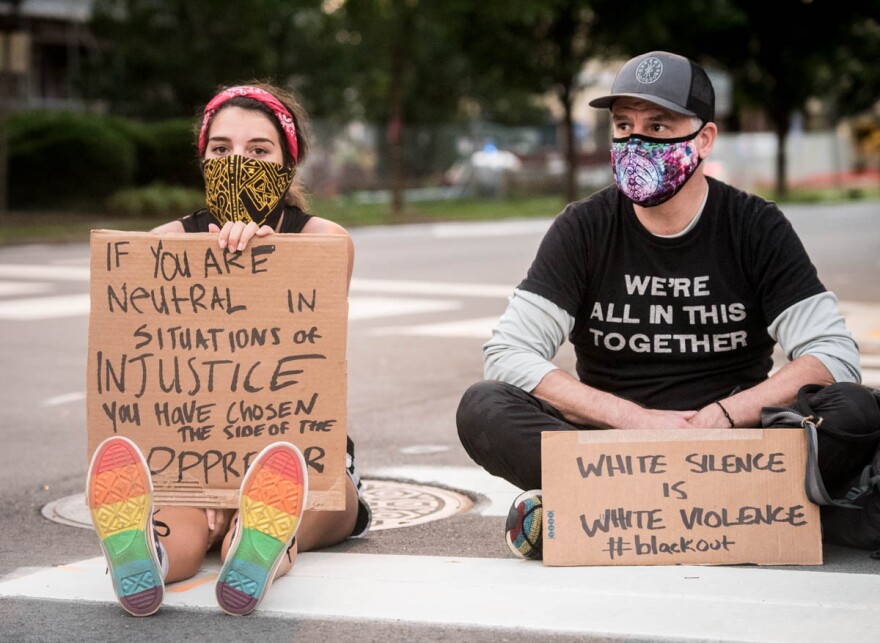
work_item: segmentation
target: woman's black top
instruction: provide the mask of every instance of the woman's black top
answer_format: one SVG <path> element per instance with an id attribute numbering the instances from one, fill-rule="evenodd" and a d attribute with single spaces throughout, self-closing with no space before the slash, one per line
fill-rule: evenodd
<path id="1" fill-rule="evenodd" d="M 286 205 L 280 228 L 275 232 L 282 233 L 300 233 L 306 224 L 313 216 L 305 213 L 295 206 Z M 198 232 L 209 232 L 208 227 L 210 223 L 218 224 L 208 209 L 202 209 L 179 219 L 187 233 Z"/>

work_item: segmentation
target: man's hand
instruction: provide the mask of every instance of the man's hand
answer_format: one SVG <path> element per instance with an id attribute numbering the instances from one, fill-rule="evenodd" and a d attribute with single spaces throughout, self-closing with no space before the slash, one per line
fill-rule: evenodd
<path id="1" fill-rule="evenodd" d="M 691 423 L 691 419 L 698 415 L 697 411 L 680 411 L 645 409 L 641 407 L 638 411 L 626 416 L 619 428 L 624 430 L 629 429 L 688 429 L 695 428 Z"/>
<path id="2" fill-rule="evenodd" d="M 689 423 L 692 428 L 720 428 L 727 429 L 731 428 L 729 420 L 724 415 L 723 411 L 716 403 L 712 403 L 701 409 L 690 418 Z"/>
<path id="3" fill-rule="evenodd" d="M 686 429 L 695 428 L 688 422 L 698 412 L 691 410 L 686 411 L 658 410 L 644 408 L 630 401 L 585 385 L 566 372 L 558 369 L 547 374 L 532 393 L 537 397 L 557 408 L 570 423 L 604 429 Z"/>
<path id="4" fill-rule="evenodd" d="M 273 227 L 266 225 L 260 226 L 252 221 L 247 223 L 240 221 L 233 222 L 227 221 L 221 230 L 217 225 L 212 223 L 208 225 L 209 232 L 219 232 L 218 242 L 219 248 L 228 248 L 229 252 L 239 251 L 243 251 L 253 237 L 265 237 L 274 233 Z"/>

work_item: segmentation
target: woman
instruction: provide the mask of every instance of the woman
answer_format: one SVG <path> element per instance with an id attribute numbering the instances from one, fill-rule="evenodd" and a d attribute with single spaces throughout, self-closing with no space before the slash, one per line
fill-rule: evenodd
<path id="1" fill-rule="evenodd" d="M 247 512 L 194 507 L 160 507 L 153 512 L 149 470 L 138 448 L 126 438 L 112 437 L 96 448 L 89 471 L 87 490 L 89 504 L 121 606 L 134 615 L 149 615 L 159 609 L 165 584 L 196 575 L 209 549 L 219 543 L 223 565 L 215 588 L 219 605 L 230 614 L 248 614 L 260 603 L 273 579 L 290 571 L 298 552 L 326 547 L 367 532 L 371 517 L 353 467 L 353 444 L 348 440 L 346 507 L 345 511 L 304 512 L 307 477 L 303 458 L 295 446 L 281 442 L 266 447 L 254 461 L 242 482 L 240 508 L 244 508 L 247 499 L 260 497 L 262 489 L 288 494 L 277 504 L 286 515 L 280 532 L 270 533 Z M 354 250 L 350 237 L 340 225 L 305 213 L 306 201 L 294 175 L 307 156 L 309 145 L 304 132 L 305 112 L 292 95 L 274 86 L 259 83 L 222 89 L 205 107 L 197 142 L 205 179 L 207 208 L 155 228 L 152 232 L 217 232 L 219 248 L 243 251 L 254 237 L 264 238 L 276 233 L 344 235 L 348 246 L 348 282 L 351 278 Z"/>

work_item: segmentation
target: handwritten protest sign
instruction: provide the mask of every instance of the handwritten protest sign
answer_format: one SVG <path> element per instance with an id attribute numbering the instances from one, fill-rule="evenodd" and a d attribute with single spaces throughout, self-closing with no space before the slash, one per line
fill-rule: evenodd
<path id="1" fill-rule="evenodd" d="M 675 564 L 822 564 L 819 508 L 808 501 L 804 489 L 806 443 L 803 430 L 731 430 L 653 431 L 642 430 L 543 432 L 542 439 L 543 499 L 543 560 L 546 565 L 652 565 Z"/>
<path id="2" fill-rule="evenodd" d="M 346 419 L 347 254 L 343 236 L 296 235 L 255 239 L 244 252 L 225 252 L 217 247 L 216 235 L 126 233 L 103 230 L 91 234 L 91 302 L 87 380 L 88 456 L 110 435 L 128 436 L 142 449 L 153 476 L 157 504 L 236 507 L 238 487 L 251 459 L 266 445 L 279 440 L 293 442 L 303 452 L 309 475 L 309 507 L 331 510 L 344 510 Z"/>

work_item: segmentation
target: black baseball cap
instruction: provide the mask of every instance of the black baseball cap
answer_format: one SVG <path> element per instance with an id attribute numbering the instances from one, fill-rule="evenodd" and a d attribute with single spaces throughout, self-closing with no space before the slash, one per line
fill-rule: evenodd
<path id="1" fill-rule="evenodd" d="M 705 122 L 714 122 L 715 94 L 710 79 L 703 68 L 689 59 L 682 56 L 662 51 L 654 51 L 630 59 L 619 71 L 612 86 L 611 94 L 591 100 L 589 105 L 596 108 L 610 108 L 618 97 L 631 97 L 648 101 L 682 114 L 699 117 Z"/>

